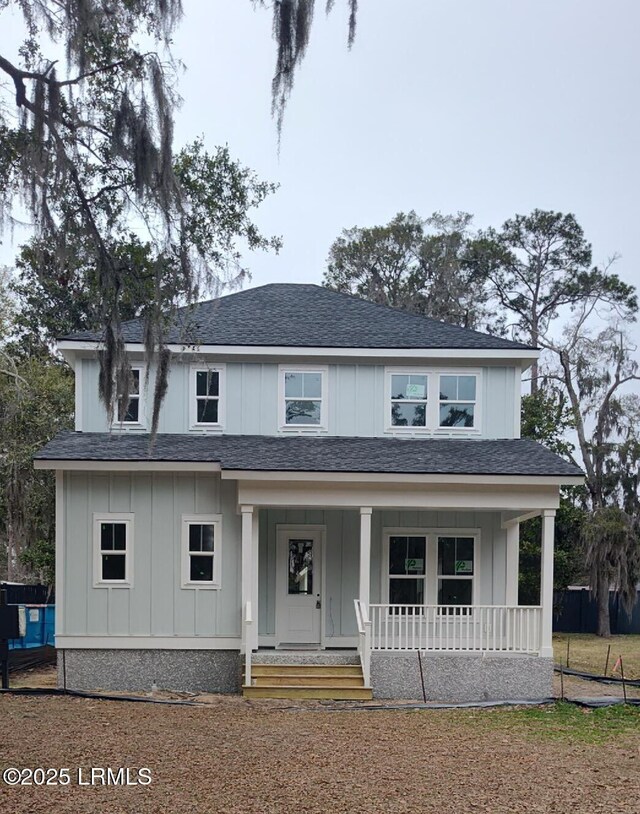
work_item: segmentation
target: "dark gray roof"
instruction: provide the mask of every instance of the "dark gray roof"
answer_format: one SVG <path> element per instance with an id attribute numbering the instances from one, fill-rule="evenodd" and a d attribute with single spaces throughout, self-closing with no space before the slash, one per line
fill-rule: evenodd
<path id="1" fill-rule="evenodd" d="M 442 322 L 309 284 L 271 284 L 236 293 L 179 310 L 173 325 L 168 332 L 167 342 L 175 343 L 213 345 L 351 348 L 412 348 L 481 349 L 530 349 L 525 345 Z M 123 336 L 126 342 L 139 343 L 143 341 L 143 322 L 138 319 L 123 323 Z M 86 331 L 61 338 L 68 340 L 101 341 L 102 334 Z"/>
<path id="2" fill-rule="evenodd" d="M 479 440 L 473 439 L 413 439 L 333 437 L 159 434 L 152 449 L 149 434 L 62 432 L 36 454 L 35 460 L 210 462 L 217 462 L 224 470 L 396 473 L 561 476 L 575 477 L 583 474 L 580 469 L 534 441 L 526 439 Z"/>

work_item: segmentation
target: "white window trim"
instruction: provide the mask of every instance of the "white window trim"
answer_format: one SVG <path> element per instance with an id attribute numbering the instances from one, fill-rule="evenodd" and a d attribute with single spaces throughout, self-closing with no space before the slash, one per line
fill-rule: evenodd
<path id="1" fill-rule="evenodd" d="M 384 372 L 384 433 L 405 436 L 419 436 L 480 435 L 482 431 L 482 394 L 483 370 L 479 368 L 458 368 L 418 367 L 408 366 L 396 367 L 386 366 Z M 476 377 L 476 395 L 473 428 L 459 427 L 439 427 L 440 394 L 439 387 L 439 377 L 447 375 L 455 376 L 464 375 L 472 375 Z M 399 427 L 391 424 L 391 375 L 420 375 L 427 376 L 427 394 L 426 427 Z"/>
<path id="2" fill-rule="evenodd" d="M 222 514 L 183 514 L 181 518 L 181 589 L 202 590 L 219 590 L 221 586 L 222 524 Z M 214 526 L 213 578 L 212 582 L 196 581 L 191 581 L 189 577 L 190 573 L 189 528 L 191 524 L 210 524 Z"/>
<path id="3" fill-rule="evenodd" d="M 116 405 L 116 412 L 113 418 L 112 427 L 115 429 L 125 430 L 132 429 L 146 429 L 147 425 L 145 392 L 146 368 L 145 364 L 132 364 L 130 369 L 139 371 L 139 390 L 138 399 L 139 403 L 138 414 L 138 421 L 133 422 L 121 421 L 117 419 L 117 402 Z"/>
<path id="4" fill-rule="evenodd" d="M 438 588 L 440 575 L 438 575 L 438 538 L 447 536 L 458 537 L 474 537 L 474 573 L 471 579 L 472 583 L 472 606 L 480 605 L 481 577 L 481 530 L 477 528 L 453 528 L 423 527 L 419 528 L 397 527 L 389 527 L 382 530 L 382 545 L 381 598 L 382 604 L 389 604 L 389 552 L 391 536 L 423 536 L 427 538 L 426 546 L 425 581 L 424 601 L 425 606 L 438 606 Z"/>
<path id="5" fill-rule="evenodd" d="M 93 588 L 133 588 L 134 513 L 111 512 L 109 513 L 93 513 L 93 540 L 94 544 L 93 581 Z M 124 551 L 125 559 L 125 580 L 108 580 L 102 579 L 102 555 L 100 526 L 102 522 L 113 523 L 126 523 L 126 543 Z"/>
<path id="6" fill-rule="evenodd" d="M 226 379 L 226 365 L 222 364 L 191 364 L 189 371 L 189 386 L 188 390 L 189 406 L 189 425 L 191 430 L 197 430 L 203 432 L 222 432 L 225 425 Z M 196 374 L 200 371 L 217 372 L 219 376 L 218 419 L 218 423 L 197 422 Z"/>
<path id="7" fill-rule="evenodd" d="M 279 428 L 281 432 L 294 433 L 328 432 L 328 383 L 329 371 L 328 366 L 306 365 L 279 365 L 278 376 L 278 408 Z M 286 418 L 285 403 L 285 374 L 290 372 L 306 372 L 313 373 L 318 372 L 322 374 L 321 394 L 320 399 L 321 403 L 320 424 L 304 424 L 288 425 L 284 422 Z"/>
<path id="8" fill-rule="evenodd" d="M 464 370 L 446 371 L 438 370 L 435 376 L 437 397 L 436 423 L 435 432 L 441 434 L 447 434 L 451 433 L 460 434 L 479 433 L 481 425 L 481 371 L 473 370 Z M 456 401 L 444 400 L 440 399 L 440 389 L 439 384 L 441 376 L 475 376 L 476 380 L 476 397 L 474 401 L 460 399 Z M 448 403 L 474 404 L 474 426 L 470 428 L 464 427 L 444 427 L 440 426 L 440 405 Z"/>

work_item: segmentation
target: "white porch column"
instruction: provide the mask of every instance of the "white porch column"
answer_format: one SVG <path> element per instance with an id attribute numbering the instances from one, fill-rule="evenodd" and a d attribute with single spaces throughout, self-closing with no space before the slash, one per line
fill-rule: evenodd
<path id="1" fill-rule="evenodd" d="M 359 599 L 368 609 L 370 602 L 370 573 L 371 551 L 371 531 L 372 511 L 372 507 L 360 507 L 360 554 L 359 577 Z"/>
<path id="2" fill-rule="evenodd" d="M 252 601 L 253 587 L 253 506 L 240 505 L 241 520 L 241 594 L 242 633 L 244 648 L 253 649 L 253 633 L 250 641 L 245 641 L 244 615 L 247 602 Z M 255 625 L 255 613 L 252 607 L 252 616 Z"/>
<path id="3" fill-rule="evenodd" d="M 554 536 L 555 510 L 543 510 L 542 517 L 541 564 L 541 578 L 540 601 L 542 608 L 541 637 L 541 646 L 540 655 L 546 657 L 553 657 L 552 636 L 553 606 Z"/>
<path id="4" fill-rule="evenodd" d="M 519 554 L 519 545 L 520 523 L 516 522 L 506 527 L 506 589 L 505 604 L 508 606 L 518 606 L 518 601 Z"/>
<path id="5" fill-rule="evenodd" d="M 253 634 L 251 645 L 254 650 L 258 649 L 259 606 L 259 510 L 253 511 L 252 520 L 252 590 L 251 594 L 252 610 L 254 622 L 252 629 Z"/>

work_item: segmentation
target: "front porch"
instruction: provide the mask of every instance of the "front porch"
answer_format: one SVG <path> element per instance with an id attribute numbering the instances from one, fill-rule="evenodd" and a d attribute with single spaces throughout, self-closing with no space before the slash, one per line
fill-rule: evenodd
<path id="1" fill-rule="evenodd" d="M 252 668 L 257 652 L 295 647 L 304 659 L 304 649 L 330 652 L 333 648 L 354 648 L 362 668 L 363 688 L 372 689 L 374 697 L 417 698 L 468 700 L 502 696 L 503 687 L 514 697 L 543 697 L 549 694 L 552 663 L 553 536 L 558 485 L 538 483 L 525 489 L 512 478 L 510 483 L 412 484 L 377 481 L 370 476 L 366 485 L 352 480 L 337 484 L 320 479 L 275 484 L 267 479 L 237 482 L 242 526 L 242 642 L 245 688 L 256 684 Z M 541 587 L 541 604 L 527 607 L 518 605 L 519 523 L 540 513 L 543 517 Z"/>

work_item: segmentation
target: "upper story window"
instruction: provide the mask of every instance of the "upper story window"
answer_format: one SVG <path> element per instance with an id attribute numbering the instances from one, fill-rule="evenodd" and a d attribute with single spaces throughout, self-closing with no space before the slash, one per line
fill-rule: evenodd
<path id="1" fill-rule="evenodd" d="M 142 390 L 143 367 L 139 366 L 132 366 L 131 371 L 131 378 L 129 388 L 129 396 L 127 402 L 120 393 L 117 402 L 117 410 L 115 423 L 126 425 L 142 426 L 144 423 L 143 395 Z"/>
<path id="2" fill-rule="evenodd" d="M 475 375 L 440 375 L 439 380 L 440 399 L 439 410 L 439 427 L 452 427 L 473 428 L 475 424 L 475 413 L 477 384 Z"/>
<path id="3" fill-rule="evenodd" d="M 206 429 L 221 429 L 223 424 L 222 416 L 224 381 L 224 366 L 214 366 L 201 365 L 192 367 L 190 376 L 191 426 L 195 428 Z"/>
<path id="4" fill-rule="evenodd" d="M 94 515 L 94 587 L 113 585 L 111 586 L 130 587 L 132 583 L 132 569 L 133 514 L 123 514 L 107 513 Z"/>
<path id="5" fill-rule="evenodd" d="M 421 374 L 391 374 L 391 426 L 396 427 L 414 427 L 427 428 L 427 410 L 428 376 Z"/>
<path id="6" fill-rule="evenodd" d="M 320 429 L 326 429 L 327 403 L 326 405 L 327 369 L 318 367 L 280 367 L 280 410 L 281 418 L 280 423 L 281 429 L 289 429 L 294 430 L 307 428 Z"/>
<path id="7" fill-rule="evenodd" d="M 386 368 L 385 426 L 386 432 L 413 433 L 478 432 L 480 426 L 478 410 L 478 399 L 480 371 L 443 372 L 417 368 Z"/>

